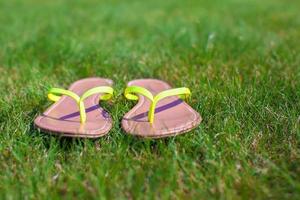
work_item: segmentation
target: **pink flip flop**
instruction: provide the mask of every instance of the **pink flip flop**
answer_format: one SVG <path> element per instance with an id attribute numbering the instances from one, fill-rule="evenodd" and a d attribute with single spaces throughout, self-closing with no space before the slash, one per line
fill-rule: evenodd
<path id="1" fill-rule="evenodd" d="M 173 89 L 166 83 L 160 80 L 150 79 L 140 79 L 129 82 L 124 94 L 127 99 L 134 100 L 138 100 L 138 102 L 134 108 L 124 115 L 122 122 L 122 127 L 127 133 L 138 136 L 152 138 L 159 138 L 178 135 L 190 131 L 199 125 L 202 119 L 198 112 L 197 112 L 186 103 L 179 98 L 187 97 L 191 94 L 189 89 L 184 87 Z"/>
<path id="2" fill-rule="evenodd" d="M 51 106 L 41 115 L 36 118 L 34 122 L 37 127 L 42 130 L 50 133 L 70 137 L 93 138 L 100 137 L 108 133 L 112 126 L 112 120 L 109 114 L 104 109 L 99 106 L 99 100 L 106 100 L 110 99 L 113 93 L 113 89 L 111 87 L 113 83 L 112 80 L 100 78 L 88 78 L 77 81 L 70 86 L 69 90 L 67 90 L 56 88 L 49 89 L 48 99 L 56 102 Z"/>

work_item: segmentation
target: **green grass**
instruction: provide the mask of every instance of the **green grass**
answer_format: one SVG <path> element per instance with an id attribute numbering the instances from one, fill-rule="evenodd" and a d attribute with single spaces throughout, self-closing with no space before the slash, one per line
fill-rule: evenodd
<path id="1" fill-rule="evenodd" d="M 105 198 L 110 199 L 209 199 L 300 199 L 300 1 L 258 0 L 241 1 L 235 0 L 202 0 L 174 1 L 167 0 L 145 1 L 99 1 L 95 0 L 75 1 L 63 1 L 59 0 L 45 1 L 32 0 L 26 1 L 0 0 L 0 198 L 7 199 Z M 108 136 L 95 140 L 64 139 L 39 133 L 33 126 L 33 119 L 51 104 L 46 98 L 47 88 L 51 86 L 67 87 L 76 80 L 91 76 L 107 77 L 114 80 L 116 95 L 112 103 L 104 105 L 113 117 L 114 125 Z M 120 126 L 120 120 L 133 104 L 124 99 L 122 92 L 127 82 L 133 79 L 148 77 L 165 80 L 175 87 L 188 86 L 194 92 L 190 105 L 201 114 L 204 120 L 198 128 L 184 135 L 169 139 L 147 140 L 126 135 Z"/>

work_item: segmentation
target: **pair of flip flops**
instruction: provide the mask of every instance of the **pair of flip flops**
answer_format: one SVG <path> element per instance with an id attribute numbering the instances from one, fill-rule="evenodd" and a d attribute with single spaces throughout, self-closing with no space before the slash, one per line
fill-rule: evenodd
<path id="1" fill-rule="evenodd" d="M 144 137 L 155 138 L 159 138 L 177 135 L 191 130 L 199 125 L 202 119 L 198 112 L 197 112 L 181 99 L 190 97 L 191 91 L 186 87 L 173 89 L 166 83 L 160 80 L 152 79 L 140 79 L 129 82 L 124 93 L 125 97 L 130 100 L 138 100 L 138 103 L 122 118 L 122 128 L 129 134 Z M 99 104 L 99 100 L 108 100 L 113 96 L 112 80 L 101 78 L 88 78 L 77 81 L 71 85 L 68 90 L 57 88 L 51 88 L 48 94 L 48 98 L 56 103 L 51 106 L 41 115 L 36 118 L 34 122 L 37 127 L 42 130 L 50 133 L 70 137 L 95 138 L 100 137 L 107 134 L 112 127 L 112 120 L 110 116 Z"/>

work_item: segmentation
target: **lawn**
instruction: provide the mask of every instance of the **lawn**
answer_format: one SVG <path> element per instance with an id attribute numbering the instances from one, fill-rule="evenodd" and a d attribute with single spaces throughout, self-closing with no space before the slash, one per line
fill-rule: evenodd
<path id="1" fill-rule="evenodd" d="M 77 1 L 0 0 L 0 195 L 0 199 L 45 199 L 72 198 L 85 199 L 93 198 L 112 199 L 300 199 L 300 8 L 300 2 L 295 0 L 246 0 L 206 0 L 102 1 L 93 0 Z M 114 80 L 115 96 L 111 102 L 102 104 L 114 119 L 114 126 L 108 135 L 99 139 L 65 139 L 39 132 L 33 125 L 33 120 L 51 104 L 46 97 L 48 88 L 52 86 L 67 88 L 73 81 L 90 76 L 108 77 Z M 121 128 L 120 119 L 135 104 L 125 99 L 122 93 L 127 82 L 134 79 L 150 77 L 165 80 L 174 87 L 187 86 L 192 90 L 191 106 L 203 116 L 203 122 L 196 129 L 183 135 L 166 139 L 142 139 L 127 135 Z"/>

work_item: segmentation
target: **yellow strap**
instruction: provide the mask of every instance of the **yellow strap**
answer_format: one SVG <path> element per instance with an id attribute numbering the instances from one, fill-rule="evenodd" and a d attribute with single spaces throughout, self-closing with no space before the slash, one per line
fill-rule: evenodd
<path id="1" fill-rule="evenodd" d="M 127 99 L 132 100 L 138 100 L 139 97 L 135 94 L 140 94 L 148 98 L 151 102 L 151 103 L 148 114 L 148 119 L 151 124 L 153 123 L 154 119 L 155 109 L 157 104 L 161 99 L 172 96 L 178 96 L 181 98 L 188 98 L 191 94 L 190 90 L 187 88 L 186 87 L 171 89 L 164 91 L 161 92 L 154 97 L 150 91 L 142 87 L 136 86 L 130 86 L 126 88 L 124 94 Z"/>
<path id="2" fill-rule="evenodd" d="M 71 91 L 63 89 L 57 88 L 51 88 L 48 92 L 48 96 L 49 100 L 56 102 L 57 101 L 61 98 L 62 95 L 64 95 L 68 96 L 72 98 L 78 103 L 80 99 L 80 97 L 75 93 Z"/>
<path id="3" fill-rule="evenodd" d="M 136 86 L 130 86 L 126 88 L 124 94 L 127 99 L 132 100 L 137 100 L 140 98 L 135 94 L 140 94 L 146 97 L 151 101 L 153 101 L 153 96 L 151 92 L 146 89 L 142 87 Z"/>
<path id="4" fill-rule="evenodd" d="M 112 88 L 108 86 L 99 86 L 101 87 L 96 87 L 91 89 L 87 91 L 80 97 L 75 93 L 71 91 L 58 88 L 51 88 L 48 93 L 48 98 L 53 101 L 55 102 L 59 100 L 60 99 L 62 95 L 66 95 L 74 99 L 78 105 L 79 106 L 80 116 L 80 121 L 81 123 L 85 123 L 86 121 L 86 115 L 84 103 L 84 100 L 88 97 L 95 94 L 99 93 L 103 93 L 105 94 L 101 95 L 99 100 L 108 100 L 112 97 L 113 93 L 113 88 Z"/>

